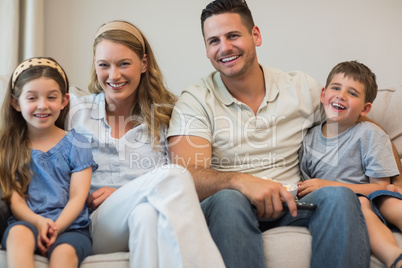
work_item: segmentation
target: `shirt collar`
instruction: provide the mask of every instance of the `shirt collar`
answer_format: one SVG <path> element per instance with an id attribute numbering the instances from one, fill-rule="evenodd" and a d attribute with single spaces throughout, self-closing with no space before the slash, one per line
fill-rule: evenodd
<path id="1" fill-rule="evenodd" d="M 238 100 L 233 97 L 229 92 L 227 88 L 223 82 L 220 73 L 217 71 L 213 73 L 213 77 L 212 78 L 214 85 L 212 85 L 212 87 L 218 89 L 214 91 L 216 92 L 217 97 L 220 101 L 222 103 L 227 106 L 228 106 L 235 102 L 238 102 Z"/>
<path id="2" fill-rule="evenodd" d="M 101 119 L 106 118 L 105 101 L 105 97 L 103 92 L 96 95 L 94 100 L 94 104 L 91 109 L 91 118 L 96 119 Z"/>
<path id="3" fill-rule="evenodd" d="M 215 91 L 218 98 L 224 105 L 228 106 L 234 103 L 240 103 L 237 99 L 232 96 L 224 84 L 221 77 L 220 73 L 216 71 L 212 75 L 212 79 L 214 84 L 213 87 L 219 89 Z M 262 69 L 264 76 L 266 93 L 263 102 L 270 102 L 274 101 L 279 93 L 279 89 L 275 81 L 274 75 L 269 69 L 264 67 L 260 65 Z"/>
<path id="4" fill-rule="evenodd" d="M 265 86 L 266 90 L 266 94 L 264 98 L 264 101 L 269 102 L 273 102 L 277 97 L 279 93 L 279 88 L 277 83 L 277 79 L 274 76 L 274 72 L 273 72 L 268 68 L 266 68 L 260 65 L 260 66 L 262 69 L 264 74 Z"/>

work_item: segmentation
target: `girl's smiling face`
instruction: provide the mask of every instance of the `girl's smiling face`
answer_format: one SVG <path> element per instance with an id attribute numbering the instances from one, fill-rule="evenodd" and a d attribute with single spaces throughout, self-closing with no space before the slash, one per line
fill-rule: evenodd
<path id="1" fill-rule="evenodd" d="M 22 92 L 18 99 L 13 99 L 12 104 L 15 109 L 20 112 L 27 123 L 29 131 L 46 130 L 55 127 L 55 123 L 59 116 L 62 109 L 68 104 L 69 98 L 68 93 L 64 96 L 62 95 L 59 84 L 54 79 L 43 77 L 38 78 L 27 82 L 22 88 Z"/>
<path id="2" fill-rule="evenodd" d="M 118 102 L 123 100 L 127 101 L 128 100 L 134 101 L 134 93 L 138 87 L 141 79 L 141 74 L 147 70 L 147 59 L 145 54 L 141 60 L 138 55 L 127 46 L 108 40 L 102 40 L 96 47 L 94 59 L 95 63 L 95 69 L 97 76 L 99 82 L 105 92 L 106 100 L 109 104 Z"/>

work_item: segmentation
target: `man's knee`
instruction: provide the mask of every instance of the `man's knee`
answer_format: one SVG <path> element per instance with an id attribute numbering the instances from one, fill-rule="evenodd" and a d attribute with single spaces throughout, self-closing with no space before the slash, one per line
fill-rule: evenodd
<path id="1" fill-rule="evenodd" d="M 243 194 L 238 191 L 234 190 L 227 189 L 219 191 L 212 196 L 202 202 L 208 204 L 212 205 L 216 207 L 223 207 L 225 208 L 229 207 L 233 207 L 235 208 L 240 206 L 244 206 L 249 207 L 251 206 L 249 201 Z"/>
<path id="2" fill-rule="evenodd" d="M 216 220 L 219 218 L 225 218 L 227 222 L 233 217 L 237 221 L 243 218 L 250 218 L 254 215 L 250 201 L 241 193 L 235 190 L 224 189 L 218 192 L 201 202 L 201 206 L 207 220 L 212 217 Z"/>

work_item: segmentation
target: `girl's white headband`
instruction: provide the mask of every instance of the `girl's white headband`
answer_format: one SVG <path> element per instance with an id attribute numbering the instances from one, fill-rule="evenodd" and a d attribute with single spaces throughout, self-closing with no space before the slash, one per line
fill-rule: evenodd
<path id="1" fill-rule="evenodd" d="M 143 50 L 144 54 L 145 52 L 145 43 L 143 38 L 139 30 L 135 27 L 129 23 L 122 21 L 114 21 L 107 23 L 100 28 L 97 33 L 95 39 L 104 32 L 112 30 L 120 30 L 125 31 L 133 35 L 141 43 Z"/>
<path id="2" fill-rule="evenodd" d="M 36 58 L 31 58 L 26 60 L 17 66 L 12 76 L 12 88 L 14 88 L 15 84 L 16 81 L 20 74 L 26 70 L 35 66 L 48 66 L 57 70 L 63 78 L 66 86 L 67 86 L 67 82 L 66 75 L 61 67 L 54 61 L 50 59 L 46 58 L 38 57 L 34 57 Z"/>

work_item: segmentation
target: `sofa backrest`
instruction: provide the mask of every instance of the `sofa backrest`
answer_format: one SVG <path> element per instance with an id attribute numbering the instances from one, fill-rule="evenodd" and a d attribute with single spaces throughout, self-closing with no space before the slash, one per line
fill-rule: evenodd
<path id="1" fill-rule="evenodd" d="M 401 87 L 395 88 L 381 89 L 378 91 L 377 98 L 374 100 L 372 109 L 368 115 L 368 117 L 382 126 L 393 142 L 398 152 L 400 158 L 402 159 L 402 85 Z"/>
<path id="2" fill-rule="evenodd" d="M 376 98 L 373 104 L 373 108 L 368 115 L 368 117 L 376 122 L 381 125 L 390 137 L 396 147 L 400 157 L 402 160 L 402 86 L 397 88 L 380 89 Z M 9 79 L 9 77 L 4 75 L 0 75 L 0 107 L 2 103 L 5 95 L 5 94 Z M 71 87 L 70 92 L 80 95 L 87 94 L 86 92 L 74 87 Z"/>

